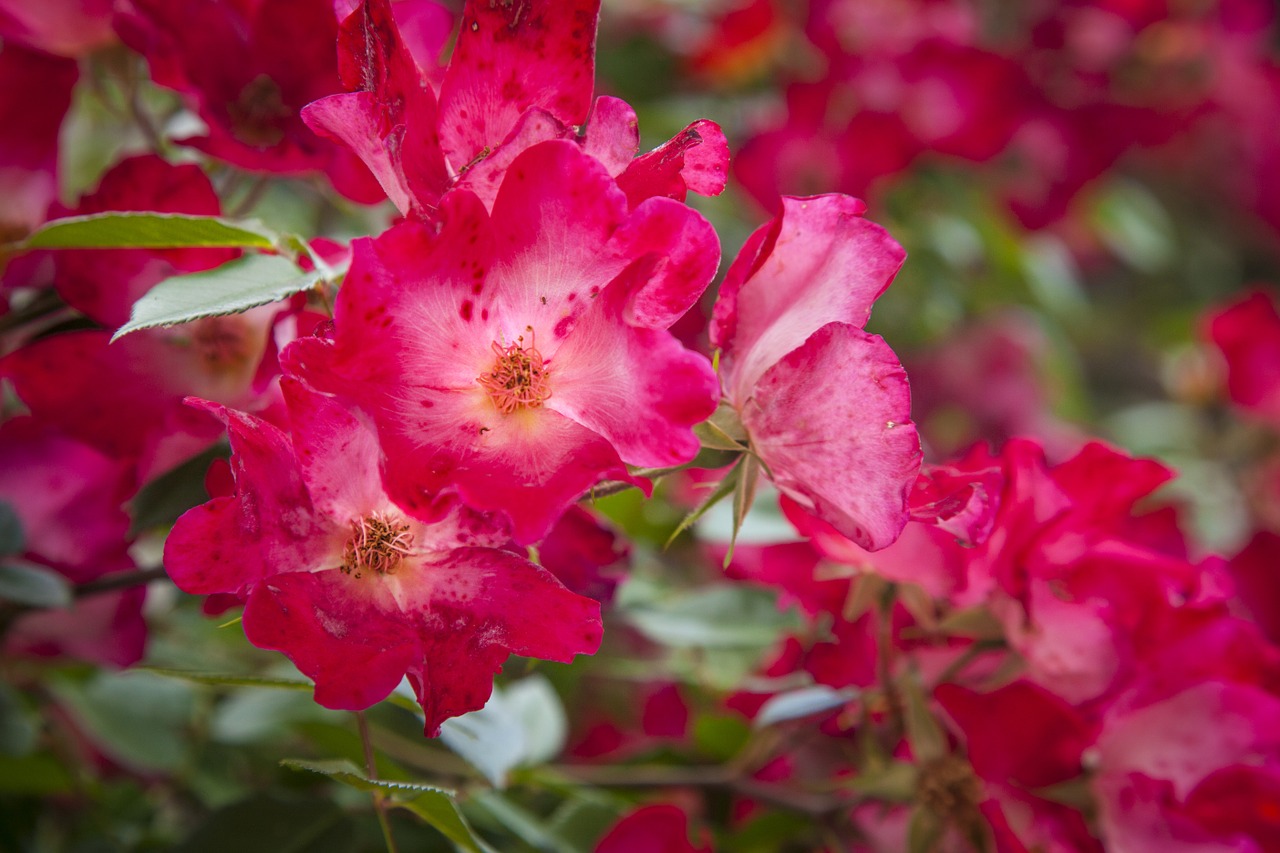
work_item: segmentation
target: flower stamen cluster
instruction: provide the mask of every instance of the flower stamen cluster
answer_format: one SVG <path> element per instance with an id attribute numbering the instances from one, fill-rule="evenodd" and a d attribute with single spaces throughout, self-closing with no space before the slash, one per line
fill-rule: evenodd
<path id="1" fill-rule="evenodd" d="M 528 347 L 523 346 L 524 338 L 521 334 L 513 344 L 503 347 L 496 341 L 491 345 L 497 359 L 492 369 L 478 377 L 476 381 L 486 390 L 498 411 L 505 415 L 523 409 L 540 407 L 552 396 L 549 384 L 549 369 L 543 357 L 531 341 Z"/>
<path id="2" fill-rule="evenodd" d="M 365 570 L 381 575 L 394 573 L 402 559 L 411 554 L 414 542 L 409 523 L 375 512 L 364 518 L 351 521 L 353 535 L 346 541 L 342 571 L 360 578 Z"/>

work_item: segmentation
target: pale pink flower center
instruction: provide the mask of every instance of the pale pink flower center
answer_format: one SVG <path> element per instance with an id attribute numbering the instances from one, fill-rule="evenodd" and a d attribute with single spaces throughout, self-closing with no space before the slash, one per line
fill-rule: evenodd
<path id="1" fill-rule="evenodd" d="M 528 347 L 524 347 L 524 336 L 519 336 L 515 342 L 504 348 L 496 340 L 491 346 L 497 358 L 491 370 L 480 375 L 476 380 L 486 391 L 500 413 L 507 414 L 523 409 L 540 407 L 551 395 L 549 384 L 549 368 L 542 356 L 531 341 Z"/>
<path id="2" fill-rule="evenodd" d="M 371 571 L 380 575 L 393 573 L 403 558 L 412 552 L 413 538 L 408 522 L 375 512 L 368 516 L 351 522 L 352 534 L 346 542 L 342 570 L 357 577 L 362 577 L 365 571 Z"/>

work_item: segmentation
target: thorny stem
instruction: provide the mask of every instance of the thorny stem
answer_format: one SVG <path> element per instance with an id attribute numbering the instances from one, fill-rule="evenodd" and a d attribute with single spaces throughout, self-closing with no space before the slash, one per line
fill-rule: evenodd
<path id="1" fill-rule="evenodd" d="M 369 779 L 377 780 L 376 765 L 373 746 L 370 735 L 366 717 L 362 710 L 355 713 L 365 758 L 366 770 Z M 374 807 L 384 838 L 388 853 L 399 853 L 393 836 L 387 816 L 384 794 L 379 790 L 375 789 L 372 793 Z"/>

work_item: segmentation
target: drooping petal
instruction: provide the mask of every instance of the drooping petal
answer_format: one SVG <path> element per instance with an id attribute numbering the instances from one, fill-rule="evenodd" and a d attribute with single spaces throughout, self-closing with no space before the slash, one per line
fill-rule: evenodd
<path id="1" fill-rule="evenodd" d="M 843 323 L 828 323 L 767 370 L 756 386 L 742 413 L 753 445 L 779 488 L 819 518 L 827 522 L 861 546 L 872 550 L 885 547 L 897 537 L 907 520 L 907 498 L 919 470 L 921 455 L 918 436 L 910 417 L 910 401 L 906 377 L 895 355 L 880 338 Z"/>
<path id="2" fill-rule="evenodd" d="M 716 196 L 724 189 L 729 163 L 728 145 L 720 126 L 706 119 L 693 123 L 674 138 L 655 149 L 635 159 L 617 179 L 633 205 L 647 198 L 658 196 L 667 197 L 683 202 L 689 190 L 705 196 Z"/>

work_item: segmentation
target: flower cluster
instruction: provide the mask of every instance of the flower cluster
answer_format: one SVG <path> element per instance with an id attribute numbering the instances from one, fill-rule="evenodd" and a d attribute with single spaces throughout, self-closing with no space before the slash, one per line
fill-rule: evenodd
<path id="1" fill-rule="evenodd" d="M 20 845 L 85 841 L 55 821 L 122 779 L 93 820 L 128 825 L 139 795 L 183 807 L 121 835 L 126 844 L 201 849 L 298 815 L 307 849 L 357 849 L 379 827 L 392 851 L 414 814 L 461 848 L 586 850 L 1271 851 L 1280 843 L 1280 450 L 1280 262 L 1270 241 L 1280 106 L 1272 10 L 1261 0 L 1184 3 L 1082 0 L 1007 10 L 966 0 L 730 0 L 707 7 L 666 0 L 599 0 L 59 0 L 0 3 L 0 204 L 0 814 L 19 816 Z M 281 775 L 273 739 L 287 733 L 310 757 L 284 763 L 373 793 L 370 815 L 313 790 L 261 797 Z"/>

